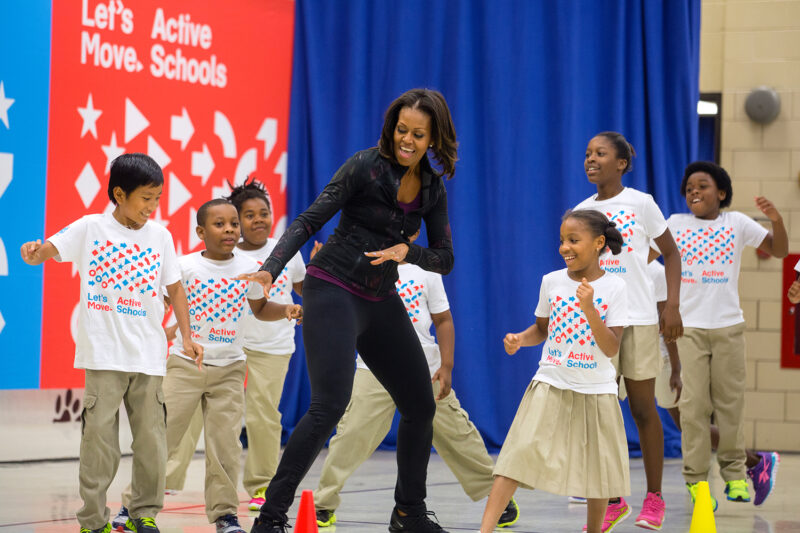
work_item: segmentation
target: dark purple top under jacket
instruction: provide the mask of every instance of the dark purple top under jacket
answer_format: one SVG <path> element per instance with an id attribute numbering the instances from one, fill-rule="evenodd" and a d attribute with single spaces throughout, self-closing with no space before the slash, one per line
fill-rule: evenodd
<path id="1" fill-rule="evenodd" d="M 339 224 L 324 246 L 309 263 L 365 294 L 381 297 L 393 293 L 397 278 L 397 262 L 387 261 L 380 265 L 372 265 L 364 252 L 379 251 L 404 242 L 410 248 L 404 261 L 443 275 L 449 273 L 453 266 L 454 258 L 447 208 L 446 190 L 441 176 L 431 168 L 426 154 L 420 162 L 421 198 L 419 207 L 406 214 L 397 201 L 397 192 L 407 168 L 380 155 L 377 148 L 371 148 L 357 153 L 345 162 L 311 206 L 298 216 L 286 230 L 261 268 L 276 278 L 290 258 L 294 256 L 302 245 L 332 217 L 341 210 Z M 425 221 L 429 247 L 425 248 L 407 241 L 421 227 L 421 220 Z"/>

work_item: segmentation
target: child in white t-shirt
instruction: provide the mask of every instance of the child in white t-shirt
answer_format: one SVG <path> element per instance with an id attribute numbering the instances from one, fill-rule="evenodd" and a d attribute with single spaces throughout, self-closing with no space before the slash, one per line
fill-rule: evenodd
<path id="1" fill-rule="evenodd" d="M 616 255 L 622 247 L 623 237 L 605 216 L 594 210 L 574 210 L 566 214 L 562 222 L 560 251 L 567 268 L 544 275 L 536 311 L 536 322 L 521 333 L 508 333 L 504 339 L 505 350 L 512 355 L 521 347 L 545 342 L 538 370 L 524 396 L 497 460 L 495 478 L 481 524 L 481 533 L 492 532 L 499 517 L 519 485 L 564 495 L 573 495 L 588 498 L 586 531 L 593 533 L 605 531 L 604 519 L 609 497 L 630 494 L 627 441 L 617 396 L 616 372 L 611 360 L 618 352 L 628 316 L 626 287 L 621 278 L 603 271 L 598 262 L 606 246 Z"/>
<path id="2" fill-rule="evenodd" d="M 477 429 L 460 403 L 451 385 L 454 360 L 455 332 L 449 303 L 440 274 L 424 270 L 415 265 L 402 263 L 398 267 L 397 291 L 405 306 L 428 362 L 433 384 L 433 393 L 436 398 L 436 410 L 433 422 L 433 446 L 457 478 L 466 494 L 475 502 L 488 495 L 492 485 L 494 464 Z M 335 512 L 341 501 L 339 494 L 348 478 L 377 448 L 389 430 L 396 407 L 390 395 L 368 368 L 359 354 L 356 361 L 356 371 L 351 399 L 331 441 L 314 497 L 318 527 L 329 527 L 336 522 Z M 511 525 L 518 519 L 519 510 L 512 498 L 496 524 L 500 527 Z M 431 334 L 431 325 L 435 328 L 436 338 Z M 416 235 L 409 238 L 412 243 Z"/>
<path id="3" fill-rule="evenodd" d="M 145 533 L 158 532 L 154 519 L 162 507 L 166 458 L 165 418 L 162 382 L 166 365 L 167 342 L 161 324 L 164 313 L 162 285 L 173 303 L 178 326 L 185 335 L 190 331 L 187 305 L 171 235 L 165 228 L 147 220 L 157 208 L 163 185 L 163 174 L 156 162 L 144 154 L 133 153 L 120 155 L 111 165 L 107 196 L 115 206 L 113 213 L 86 215 L 68 226 L 42 244 L 38 241 L 25 243 L 21 249 L 22 259 L 29 264 L 37 265 L 51 258 L 75 263 L 80 274 L 81 288 L 76 344 L 75 367 L 85 369 L 86 375 L 79 472 L 80 494 L 84 504 L 77 514 L 82 533 L 107 533 L 110 529 L 107 490 L 115 475 L 120 461 L 118 414 L 121 401 L 125 402 L 133 436 L 132 484 L 135 496 L 129 501 L 132 526 Z M 187 336 L 178 346 L 194 364 L 202 360 L 203 349 Z"/>
<path id="4" fill-rule="evenodd" d="M 661 529 L 666 508 L 661 493 L 664 448 L 662 424 L 655 405 L 655 379 L 661 371 L 662 357 L 659 348 L 659 323 L 666 342 L 670 343 L 682 334 L 681 318 L 679 314 L 680 257 L 661 211 L 651 196 L 623 185 L 622 176 L 632 170 L 633 148 L 622 135 L 616 132 L 601 132 L 591 139 L 586 150 L 584 165 L 588 180 L 597 186 L 597 193 L 579 204 L 576 208 L 599 210 L 616 224 L 624 239 L 620 256 L 601 259 L 601 267 L 607 272 L 619 275 L 626 283 L 629 295 L 629 325 L 625 328 L 618 358 L 614 360 L 618 375 L 624 378 L 630 407 L 639 435 L 647 485 L 647 493 L 635 524 L 648 529 Z M 666 270 L 668 294 L 660 320 L 656 310 L 653 284 L 646 271 L 651 241 L 655 241 L 663 251 Z M 611 528 L 630 513 L 630 508 L 624 498 L 613 498 L 608 507 L 606 521 Z"/>
<path id="5" fill-rule="evenodd" d="M 202 371 L 198 372 L 182 353 L 173 346 L 170 350 L 164 387 L 165 402 L 167 409 L 167 445 L 170 452 L 178 447 L 198 406 L 202 406 L 205 434 L 206 476 L 205 489 L 205 507 L 209 522 L 216 523 L 218 533 L 244 533 L 236 518 L 239 501 L 237 489 L 241 447 L 239 437 L 244 407 L 244 382 L 246 370 L 242 331 L 243 319 L 248 305 L 258 320 L 291 320 L 301 317 L 301 306 L 280 304 L 266 300 L 260 285 L 234 279 L 239 274 L 251 271 L 257 266 L 254 260 L 233 252 L 240 238 L 239 219 L 235 207 L 223 198 L 204 203 L 197 211 L 197 233 L 205 245 L 205 250 L 183 256 L 179 260 L 182 281 L 188 295 L 192 337 L 205 348 Z M 122 522 L 119 514 L 114 523 Z M 183 337 L 179 334 L 175 344 Z"/>
<path id="6" fill-rule="evenodd" d="M 744 319 L 739 303 L 738 284 L 741 259 L 745 246 L 753 246 L 778 258 L 788 255 L 788 238 L 781 215 L 770 201 L 763 197 L 755 198 L 756 207 L 771 221 L 771 232 L 741 212 L 720 210 L 730 205 L 732 194 L 731 179 L 723 168 L 711 162 L 694 162 L 686 167 L 680 189 L 691 214 L 673 214 L 667 221 L 680 251 L 682 264 L 680 306 L 685 328 L 685 336 L 677 341 L 681 360 L 683 387 L 679 406 L 682 432 L 683 474 L 693 500 L 698 482 L 708 480 L 711 449 L 709 419 L 713 413 L 720 435 L 717 456 L 721 476 L 726 482 L 727 499 L 733 501 L 750 501 L 746 477 L 743 419 L 745 378 Z M 747 472 L 753 480 L 758 506 L 771 491 L 778 458 L 776 454 L 760 453 L 761 461 Z"/>

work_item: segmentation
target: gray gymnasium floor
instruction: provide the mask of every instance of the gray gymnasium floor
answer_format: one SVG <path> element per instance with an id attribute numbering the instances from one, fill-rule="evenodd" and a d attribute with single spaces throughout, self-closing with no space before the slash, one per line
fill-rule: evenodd
<path id="1" fill-rule="evenodd" d="M 77 461 L 0 465 L 0 533 L 77 533 L 79 527 L 73 513 L 81 505 L 77 491 Z M 716 516 L 716 528 L 719 533 L 800 533 L 800 455 L 783 454 L 779 468 L 776 489 L 764 505 L 758 508 L 748 503 L 734 503 L 724 500 L 722 483 L 716 472 L 712 479 L 712 493 L 722 497 Z M 335 527 L 320 529 L 321 533 L 375 532 L 386 531 L 391 508 L 395 475 L 394 453 L 378 452 L 359 469 L 344 488 L 342 506 L 337 510 L 338 522 Z M 485 501 L 472 502 L 464 495 L 455 479 L 438 456 L 432 454 L 428 482 L 428 507 L 435 511 L 441 524 L 451 532 L 477 531 Z M 580 532 L 585 520 L 585 506 L 568 504 L 566 499 L 541 492 L 519 490 L 516 496 L 522 513 L 518 522 L 506 531 L 521 533 Z M 191 463 L 184 492 L 165 497 L 165 508 L 157 520 L 162 533 L 213 533 L 215 527 L 207 523 L 203 508 L 203 457 L 199 453 Z M 692 509 L 681 478 L 679 460 L 667 460 L 664 473 L 664 492 L 667 505 L 667 517 L 662 532 L 689 532 Z M 641 460 L 633 459 L 631 463 L 632 503 L 635 512 L 616 529 L 614 533 L 646 531 L 632 525 L 643 498 L 644 476 Z M 115 513 L 120 501 L 119 493 L 127 482 L 130 469 L 130 458 L 123 458 L 119 473 L 109 492 L 109 503 Z M 239 517 L 248 532 L 255 514 L 248 512 L 246 495 L 242 490 Z M 325 450 L 300 488 L 315 489 Z M 294 519 L 299 501 L 299 494 L 289 514 Z"/>

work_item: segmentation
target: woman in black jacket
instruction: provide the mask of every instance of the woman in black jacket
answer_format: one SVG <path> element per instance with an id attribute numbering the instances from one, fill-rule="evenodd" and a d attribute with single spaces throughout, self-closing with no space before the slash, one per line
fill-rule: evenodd
<path id="1" fill-rule="evenodd" d="M 297 487 L 335 427 L 349 401 L 354 375 L 354 354 L 356 350 L 391 395 L 401 415 L 397 443 L 398 476 L 395 491 L 396 504 L 390 519 L 389 531 L 416 532 L 443 531 L 425 507 L 426 475 L 432 439 L 432 421 L 435 409 L 426 359 L 402 302 L 395 290 L 398 263 L 405 261 L 444 275 L 452 269 L 454 260 L 443 176 L 453 177 L 458 152 L 455 132 L 447 103 L 438 91 L 416 88 L 401 95 L 388 107 L 378 147 L 356 153 L 340 168 L 312 205 L 292 222 L 258 272 L 241 278 L 261 283 L 266 290 L 297 250 L 335 214 L 341 210 L 340 222 L 333 235 L 309 263 L 303 289 L 304 317 L 303 335 L 312 394 L 310 407 L 292 433 L 275 475 L 267 488 L 265 500 L 251 533 L 284 533 L 287 529 L 287 514 Z M 425 220 L 429 246 L 425 248 L 408 241 Z M 442 169 L 441 174 L 432 168 L 428 160 L 429 151 Z M 445 369 L 448 387 L 450 369 Z"/>

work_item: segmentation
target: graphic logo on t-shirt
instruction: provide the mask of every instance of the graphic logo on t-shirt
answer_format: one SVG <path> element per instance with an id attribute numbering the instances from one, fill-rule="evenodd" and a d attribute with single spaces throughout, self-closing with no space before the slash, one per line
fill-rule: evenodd
<path id="1" fill-rule="evenodd" d="M 550 312 L 548 330 L 551 339 L 557 343 L 565 342 L 570 343 L 576 343 L 581 346 L 587 345 L 592 346 L 596 345 L 588 322 L 579 305 L 577 297 L 573 296 L 565 298 L 557 295 L 555 299 L 550 301 Z M 602 297 L 594 300 L 595 307 L 604 321 L 609 306 L 603 302 Z"/>
<path id="2" fill-rule="evenodd" d="M 157 280 L 161 263 L 161 254 L 149 248 L 143 249 L 137 244 L 104 242 L 95 240 L 90 253 L 92 258 L 89 264 L 89 277 L 88 284 L 92 286 L 99 285 L 104 289 L 110 287 L 117 291 L 126 289 L 131 293 L 156 297 L 158 284 Z"/>
<path id="3" fill-rule="evenodd" d="M 409 316 L 413 324 L 419 321 L 418 317 L 420 313 L 420 301 L 424 288 L 424 283 L 416 283 L 413 279 L 403 282 L 399 279 L 396 283 L 397 291 L 403 302 Z"/>
<path id="4" fill-rule="evenodd" d="M 289 288 L 289 284 L 288 267 L 284 267 L 284 268 L 279 275 L 272 285 L 269 294 L 270 298 L 277 296 L 282 296 L 286 294 L 291 292 L 291 288 Z"/>
<path id="5" fill-rule="evenodd" d="M 732 264 L 734 255 L 734 241 L 735 235 L 732 228 L 722 226 L 716 229 L 711 227 L 693 229 L 677 230 L 675 238 L 683 262 L 688 265 L 719 265 Z"/>
<path id="6" fill-rule="evenodd" d="M 216 322 L 218 323 L 237 322 L 241 316 L 246 298 L 248 281 L 234 280 L 225 278 L 202 280 L 195 278 L 188 283 L 186 287 L 189 305 L 189 311 L 194 321 Z"/>
<path id="7" fill-rule="evenodd" d="M 615 223 L 615 227 L 621 234 L 623 238 L 623 250 L 629 252 L 634 251 L 630 244 L 630 240 L 633 234 L 633 229 L 636 224 L 636 217 L 635 213 L 623 209 L 615 214 L 608 212 L 604 213 L 610 221 Z"/>

